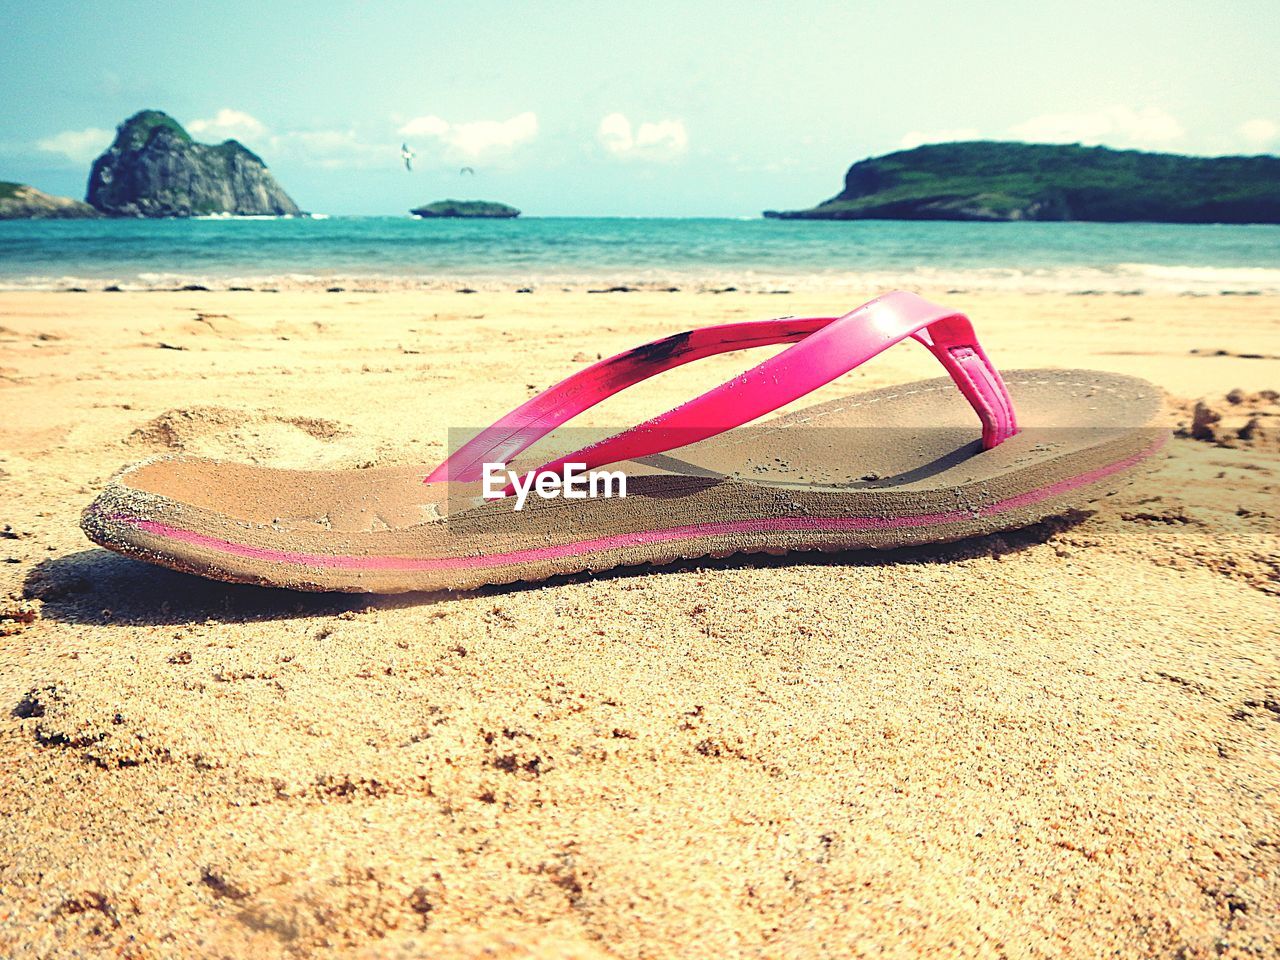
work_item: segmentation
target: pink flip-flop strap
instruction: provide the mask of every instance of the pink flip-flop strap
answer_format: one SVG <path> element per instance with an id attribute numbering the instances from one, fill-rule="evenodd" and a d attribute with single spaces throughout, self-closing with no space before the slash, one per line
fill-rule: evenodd
<path id="1" fill-rule="evenodd" d="M 537 471 L 558 471 L 569 462 L 589 469 L 664 452 L 723 433 L 765 415 L 821 387 L 909 336 L 920 341 L 938 358 L 980 417 L 984 450 L 992 448 L 1017 432 L 1015 412 L 1003 380 L 981 347 L 968 317 L 907 292 L 897 291 L 875 299 L 838 318 L 791 318 L 737 323 L 701 328 L 649 343 L 601 361 L 554 385 L 498 420 L 450 456 L 425 481 L 480 481 L 485 463 L 505 463 L 573 417 L 618 392 L 666 370 L 708 356 L 751 347 L 790 343 L 794 345 L 737 377 L 657 417 L 542 466 Z"/>

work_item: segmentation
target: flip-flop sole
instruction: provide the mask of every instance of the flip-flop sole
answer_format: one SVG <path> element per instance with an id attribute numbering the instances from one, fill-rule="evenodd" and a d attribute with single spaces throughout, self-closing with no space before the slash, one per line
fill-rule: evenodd
<path id="1" fill-rule="evenodd" d="M 944 542 L 1025 526 L 1091 503 L 1120 489 L 1131 472 L 1160 449 L 1168 432 L 1154 424 L 1161 408 L 1158 389 L 1142 380 L 1093 371 L 1015 371 L 1004 376 L 1019 413 L 1023 432 L 989 451 L 980 451 L 970 408 L 949 379 L 932 380 L 825 403 L 640 461 L 611 465 L 627 475 L 627 497 L 545 500 L 532 495 L 518 513 L 512 498 L 478 503 L 441 484 L 424 485 L 421 467 L 338 471 L 291 471 L 183 457 L 153 460 L 120 473 L 86 511 L 81 523 L 91 540 L 125 555 L 215 579 L 307 590 L 365 592 L 459 589 L 637 564 L 656 564 L 743 552 L 878 549 Z"/>

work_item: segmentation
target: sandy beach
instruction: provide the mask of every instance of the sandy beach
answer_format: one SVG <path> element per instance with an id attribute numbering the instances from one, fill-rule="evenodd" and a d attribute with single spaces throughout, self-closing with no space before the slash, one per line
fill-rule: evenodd
<path id="1" fill-rule="evenodd" d="M 774 957 L 1277 956 L 1280 940 L 1280 399 L 1280 297 L 920 291 L 968 312 L 1000 367 L 1086 367 L 1146 377 L 1168 392 L 1172 439 L 1158 472 L 1088 513 L 1004 536 L 900 553 L 732 559 L 455 594 L 334 597 L 227 586 L 149 567 L 93 547 L 78 529 L 79 512 L 121 465 L 175 451 L 296 468 L 438 463 L 451 427 L 479 427 L 598 356 L 700 324 L 849 309 L 848 290 L 592 293 L 556 288 L 513 291 L 0 293 L 0 589 L 0 955 L 8 957 Z M 707 360 L 615 397 L 585 415 L 585 427 L 630 424 L 722 381 L 751 361 L 732 355 Z M 925 350 L 900 346 L 804 402 L 938 375 Z"/>

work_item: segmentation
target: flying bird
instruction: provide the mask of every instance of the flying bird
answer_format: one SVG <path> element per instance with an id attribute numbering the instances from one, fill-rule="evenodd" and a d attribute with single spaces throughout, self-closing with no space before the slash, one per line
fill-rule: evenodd
<path id="1" fill-rule="evenodd" d="M 461 175 L 470 174 L 474 176 L 475 172 L 474 168 L 469 166 L 465 166 L 460 169 L 459 174 Z"/>
<path id="2" fill-rule="evenodd" d="M 403 142 L 400 151 L 401 157 L 404 163 L 406 170 L 412 172 L 412 160 L 416 157 L 416 153 Z"/>

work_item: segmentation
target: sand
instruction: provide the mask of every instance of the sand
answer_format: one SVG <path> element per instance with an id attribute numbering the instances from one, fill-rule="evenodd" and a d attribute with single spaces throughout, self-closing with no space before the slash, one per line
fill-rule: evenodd
<path id="1" fill-rule="evenodd" d="M 170 450 L 297 467 L 436 462 L 450 427 L 477 427 L 589 360 L 695 324 L 846 307 L 848 293 L 591 293 L 554 290 L 531 293 L 0 293 L 0 574 L 0 955 L 8 957 L 440 957 L 1277 956 L 1280 941 L 1280 406 L 1280 298 L 921 292 L 968 309 L 998 365 L 1091 367 L 1147 377 L 1168 390 L 1176 436 L 1158 474 L 1087 514 L 1001 537 L 899 554 L 728 560 L 452 595 L 309 597 L 209 583 L 112 556 L 82 538 L 77 514 L 118 466 Z M 630 423 L 731 375 L 744 359 L 725 356 L 662 377 L 589 413 L 589 425 Z M 925 351 L 901 346 L 816 398 L 936 375 Z"/>

